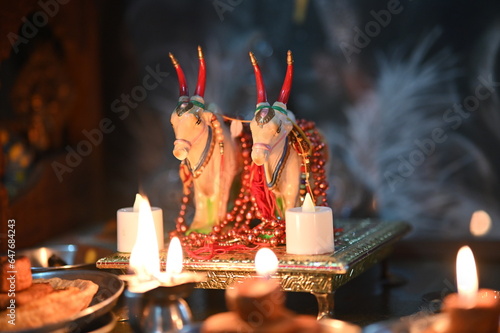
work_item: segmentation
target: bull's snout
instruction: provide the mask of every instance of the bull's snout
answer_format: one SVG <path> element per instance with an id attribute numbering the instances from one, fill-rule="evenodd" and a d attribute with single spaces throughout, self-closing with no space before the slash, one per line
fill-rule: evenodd
<path id="1" fill-rule="evenodd" d="M 181 161 L 187 158 L 188 152 L 188 150 L 184 148 L 174 148 L 173 153 L 173 154 L 177 159 Z"/>
<path id="2" fill-rule="evenodd" d="M 252 160 L 256 165 L 260 166 L 264 164 L 267 160 L 269 156 L 269 150 L 264 149 L 260 148 L 255 148 L 255 146 L 252 150 L 251 156 Z"/>
<path id="3" fill-rule="evenodd" d="M 181 139 L 179 140 L 175 140 L 174 145 L 173 154 L 177 159 L 181 161 L 187 158 L 189 152 L 190 146 L 187 141 Z"/>

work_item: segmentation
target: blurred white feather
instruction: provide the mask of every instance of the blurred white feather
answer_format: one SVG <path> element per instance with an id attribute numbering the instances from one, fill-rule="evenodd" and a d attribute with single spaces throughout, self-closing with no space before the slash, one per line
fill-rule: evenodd
<path id="1" fill-rule="evenodd" d="M 392 220 L 406 220 L 414 226 L 413 237 L 469 237 L 469 225 L 472 212 L 481 209 L 486 210 L 498 222 L 498 210 L 492 196 L 497 179 L 492 164 L 477 145 L 461 132 L 460 126 L 453 125 L 444 115 L 463 99 L 457 93 L 455 84 L 458 73 L 453 56 L 447 49 L 431 55 L 429 51 L 436 39 L 435 33 L 431 33 L 415 49 L 407 59 L 402 58 L 401 52 L 380 62 L 380 74 L 376 87 L 359 103 L 347 112 L 349 123 L 347 130 L 347 155 L 344 161 L 354 174 L 373 194 L 377 203 L 378 213 L 381 218 Z M 500 236 L 500 230 L 493 228 L 489 236 Z M 434 138 L 434 132 L 443 130 L 442 134 Z M 463 126 L 468 121 L 464 117 L 459 125 Z M 416 143 L 427 142 L 426 148 Z"/>

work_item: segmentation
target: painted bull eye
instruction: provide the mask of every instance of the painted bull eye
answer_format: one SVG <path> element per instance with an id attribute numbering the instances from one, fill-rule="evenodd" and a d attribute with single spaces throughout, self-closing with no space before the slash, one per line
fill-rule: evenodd
<path id="1" fill-rule="evenodd" d="M 261 125 L 267 124 L 275 115 L 275 110 L 269 107 L 265 107 L 260 109 L 259 109 L 255 115 L 255 119 L 258 124 Z"/>
<path id="2" fill-rule="evenodd" d="M 180 104 L 179 104 L 176 109 L 176 112 L 178 116 L 182 116 L 185 113 L 189 111 L 194 107 L 193 103 L 189 102 L 185 102 Z"/>
<path id="3" fill-rule="evenodd" d="M 282 130 L 282 122 L 281 120 L 278 128 L 276 132 L 278 135 Z"/>

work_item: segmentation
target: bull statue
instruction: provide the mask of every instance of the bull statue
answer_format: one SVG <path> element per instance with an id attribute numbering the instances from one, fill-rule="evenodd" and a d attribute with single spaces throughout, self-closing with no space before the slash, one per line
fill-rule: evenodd
<path id="1" fill-rule="evenodd" d="M 239 169 L 239 163 L 240 157 L 235 143 L 222 117 L 217 111 L 214 105 L 205 108 L 204 94 L 206 79 L 206 72 L 205 61 L 201 47 L 198 47 L 199 67 L 197 86 L 193 96 L 189 97 L 188 87 L 184 73 L 176 58 L 170 53 L 169 55 L 176 70 L 179 83 L 179 97 L 178 104 L 171 116 L 171 122 L 175 135 L 173 154 L 181 163 L 180 172 L 184 185 L 184 192 L 188 191 L 192 183 L 195 210 L 195 214 L 189 230 L 207 234 L 216 225 L 223 221 L 226 215 L 228 201 L 233 180 Z"/>
<path id="2" fill-rule="evenodd" d="M 278 217 L 283 218 L 287 209 L 295 207 L 299 204 L 299 196 L 302 158 L 292 145 L 290 134 L 296 125 L 294 114 L 287 109 L 287 102 L 289 98 L 293 74 L 293 61 L 291 51 L 287 53 L 287 70 L 284 82 L 279 96 L 276 102 L 271 106 L 268 100 L 261 71 L 253 53 L 249 52 L 256 79 L 257 95 L 256 111 L 250 125 L 253 142 L 251 157 L 254 164 L 263 168 L 267 188 L 275 195 L 275 213 Z"/>

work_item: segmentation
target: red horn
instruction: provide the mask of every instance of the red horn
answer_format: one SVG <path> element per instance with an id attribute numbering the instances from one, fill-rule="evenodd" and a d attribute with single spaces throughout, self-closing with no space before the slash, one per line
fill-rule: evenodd
<path id="1" fill-rule="evenodd" d="M 177 73 L 179 84 L 179 97 L 185 96 L 189 96 L 189 93 L 187 84 L 185 76 L 183 71 L 179 63 L 172 53 L 169 53 L 169 57 L 170 57 L 174 67 L 175 67 Z"/>
<path id="2" fill-rule="evenodd" d="M 199 67 L 197 86 L 195 91 L 195 95 L 197 95 L 201 97 L 204 97 L 205 88 L 206 80 L 206 70 L 205 61 L 202 50 L 201 46 L 198 46 Z"/>
<path id="3" fill-rule="evenodd" d="M 287 104 L 290 94 L 293 75 L 293 63 L 292 52 L 289 50 L 287 53 L 287 64 L 288 64 L 285 78 L 279 97 L 277 101 L 282 103 Z"/>
<path id="4" fill-rule="evenodd" d="M 265 102 L 267 102 L 267 96 L 262 76 L 258 63 L 253 53 L 249 52 L 250 57 L 254 70 L 256 80 L 257 92 L 257 104 Z"/>

